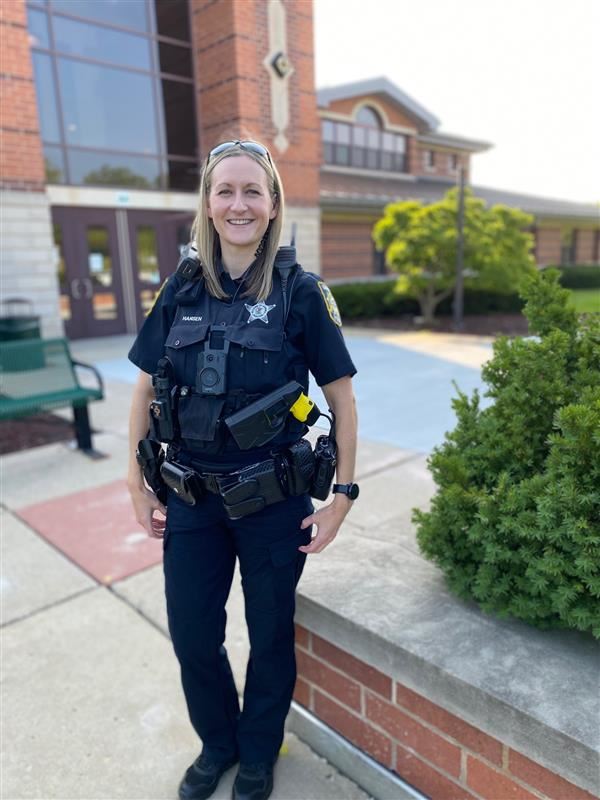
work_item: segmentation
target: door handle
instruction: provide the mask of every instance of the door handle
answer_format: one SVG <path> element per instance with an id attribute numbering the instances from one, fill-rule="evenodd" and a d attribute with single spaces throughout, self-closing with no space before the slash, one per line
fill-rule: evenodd
<path id="1" fill-rule="evenodd" d="M 86 289 L 86 299 L 91 299 L 93 295 L 93 286 L 92 282 L 90 278 L 86 278 L 82 280 L 84 284 Z"/>
<path id="2" fill-rule="evenodd" d="M 71 294 L 73 298 L 78 300 L 81 299 L 81 294 L 79 288 L 80 279 L 71 279 Z"/>

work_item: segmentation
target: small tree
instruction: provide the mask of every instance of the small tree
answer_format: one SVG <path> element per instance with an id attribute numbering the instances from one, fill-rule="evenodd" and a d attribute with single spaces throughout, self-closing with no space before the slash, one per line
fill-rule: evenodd
<path id="1" fill-rule="evenodd" d="M 438 488 L 429 512 L 414 511 L 420 550 L 442 568 L 452 590 L 462 597 L 476 600 L 485 611 L 514 616 L 541 627 L 558 626 L 590 631 L 600 638 L 600 314 L 580 321 L 568 302 L 568 291 L 558 287 L 558 271 L 549 270 L 528 280 L 523 293 L 527 301 L 525 312 L 535 339 L 497 339 L 493 357 L 482 370 L 493 405 L 481 410 L 477 391 L 471 400 L 462 392 L 453 402 L 459 424 L 434 451 L 428 462 Z"/>
<path id="2" fill-rule="evenodd" d="M 396 288 L 397 292 L 415 298 L 419 303 L 425 322 L 431 325 L 437 305 L 453 292 L 456 280 L 458 189 L 452 189 L 438 202 L 427 205 L 413 200 L 390 204 L 385 208 L 384 215 L 374 226 L 373 237 L 378 248 L 386 251 L 386 264 L 400 274 Z M 500 205 L 487 208 L 483 200 L 476 198 L 468 188 L 465 192 L 464 236 L 465 287 L 508 293 L 516 291 L 522 278 L 534 270 L 534 261 L 530 253 L 533 237 L 523 229 L 532 224 L 532 217 L 519 210 Z"/>

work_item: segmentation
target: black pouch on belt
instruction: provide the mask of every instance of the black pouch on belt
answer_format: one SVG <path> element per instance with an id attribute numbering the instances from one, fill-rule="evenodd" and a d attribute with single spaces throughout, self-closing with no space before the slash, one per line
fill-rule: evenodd
<path id="1" fill-rule="evenodd" d="M 303 438 L 288 448 L 285 454 L 285 460 L 287 464 L 288 482 L 288 491 L 290 496 L 298 496 L 305 493 L 310 489 L 311 483 L 315 470 L 315 456 L 311 444 L 308 440 Z"/>
<path id="2" fill-rule="evenodd" d="M 229 475 L 217 478 L 225 509 L 230 519 L 237 519 L 259 510 L 270 504 L 283 500 L 286 496 L 282 489 L 272 461 L 267 461 L 245 467 Z"/>
<path id="3" fill-rule="evenodd" d="M 199 475 L 192 469 L 183 465 L 170 461 L 164 461 L 160 468 L 160 474 L 165 484 L 174 491 L 179 498 L 190 505 L 195 505 L 197 501 L 202 498 L 204 491 Z"/>

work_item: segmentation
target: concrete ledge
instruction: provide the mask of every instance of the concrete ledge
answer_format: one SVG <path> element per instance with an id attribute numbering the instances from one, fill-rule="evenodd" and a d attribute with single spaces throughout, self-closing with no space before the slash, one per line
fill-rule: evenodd
<path id="1" fill-rule="evenodd" d="M 293 702 L 286 724 L 302 740 L 347 776 L 378 800 L 425 800 L 425 796 L 400 779 L 392 772 L 384 768 L 378 763 L 326 725 L 300 705 Z"/>
<path id="2" fill-rule="evenodd" d="M 407 538 L 406 522 L 399 521 L 397 531 L 392 523 L 385 526 L 390 541 L 375 538 L 378 532 L 348 524 L 323 556 L 310 557 L 300 585 L 296 621 L 304 628 L 389 677 L 393 688 L 385 704 L 396 712 L 394 685 L 395 681 L 495 739 L 503 754 L 496 767 L 501 770 L 509 757 L 529 759 L 557 776 L 594 795 L 599 792 L 600 646 L 590 637 L 567 631 L 541 631 L 514 621 L 503 621 L 483 614 L 472 604 L 462 602 L 448 592 L 439 571 L 423 559 Z M 305 656 L 323 671 L 332 666 L 314 656 L 308 643 Z M 356 687 L 363 693 L 360 707 L 354 719 L 365 720 L 365 686 Z M 299 678 L 318 686 L 314 676 L 303 676 L 299 670 Z M 332 697 L 330 688 L 324 687 L 322 697 Z"/>

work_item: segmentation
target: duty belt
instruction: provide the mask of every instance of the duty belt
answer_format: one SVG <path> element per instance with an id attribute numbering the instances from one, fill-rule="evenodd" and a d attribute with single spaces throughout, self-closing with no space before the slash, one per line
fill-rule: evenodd
<path id="1" fill-rule="evenodd" d="M 307 439 L 302 439 L 281 453 L 273 452 L 271 458 L 228 473 L 218 474 L 200 471 L 167 458 L 160 468 L 162 478 L 168 487 L 181 499 L 191 505 L 195 505 L 207 492 L 220 495 L 229 518 L 238 519 L 291 496 L 297 496 L 309 491 L 315 468 L 313 449 Z"/>

